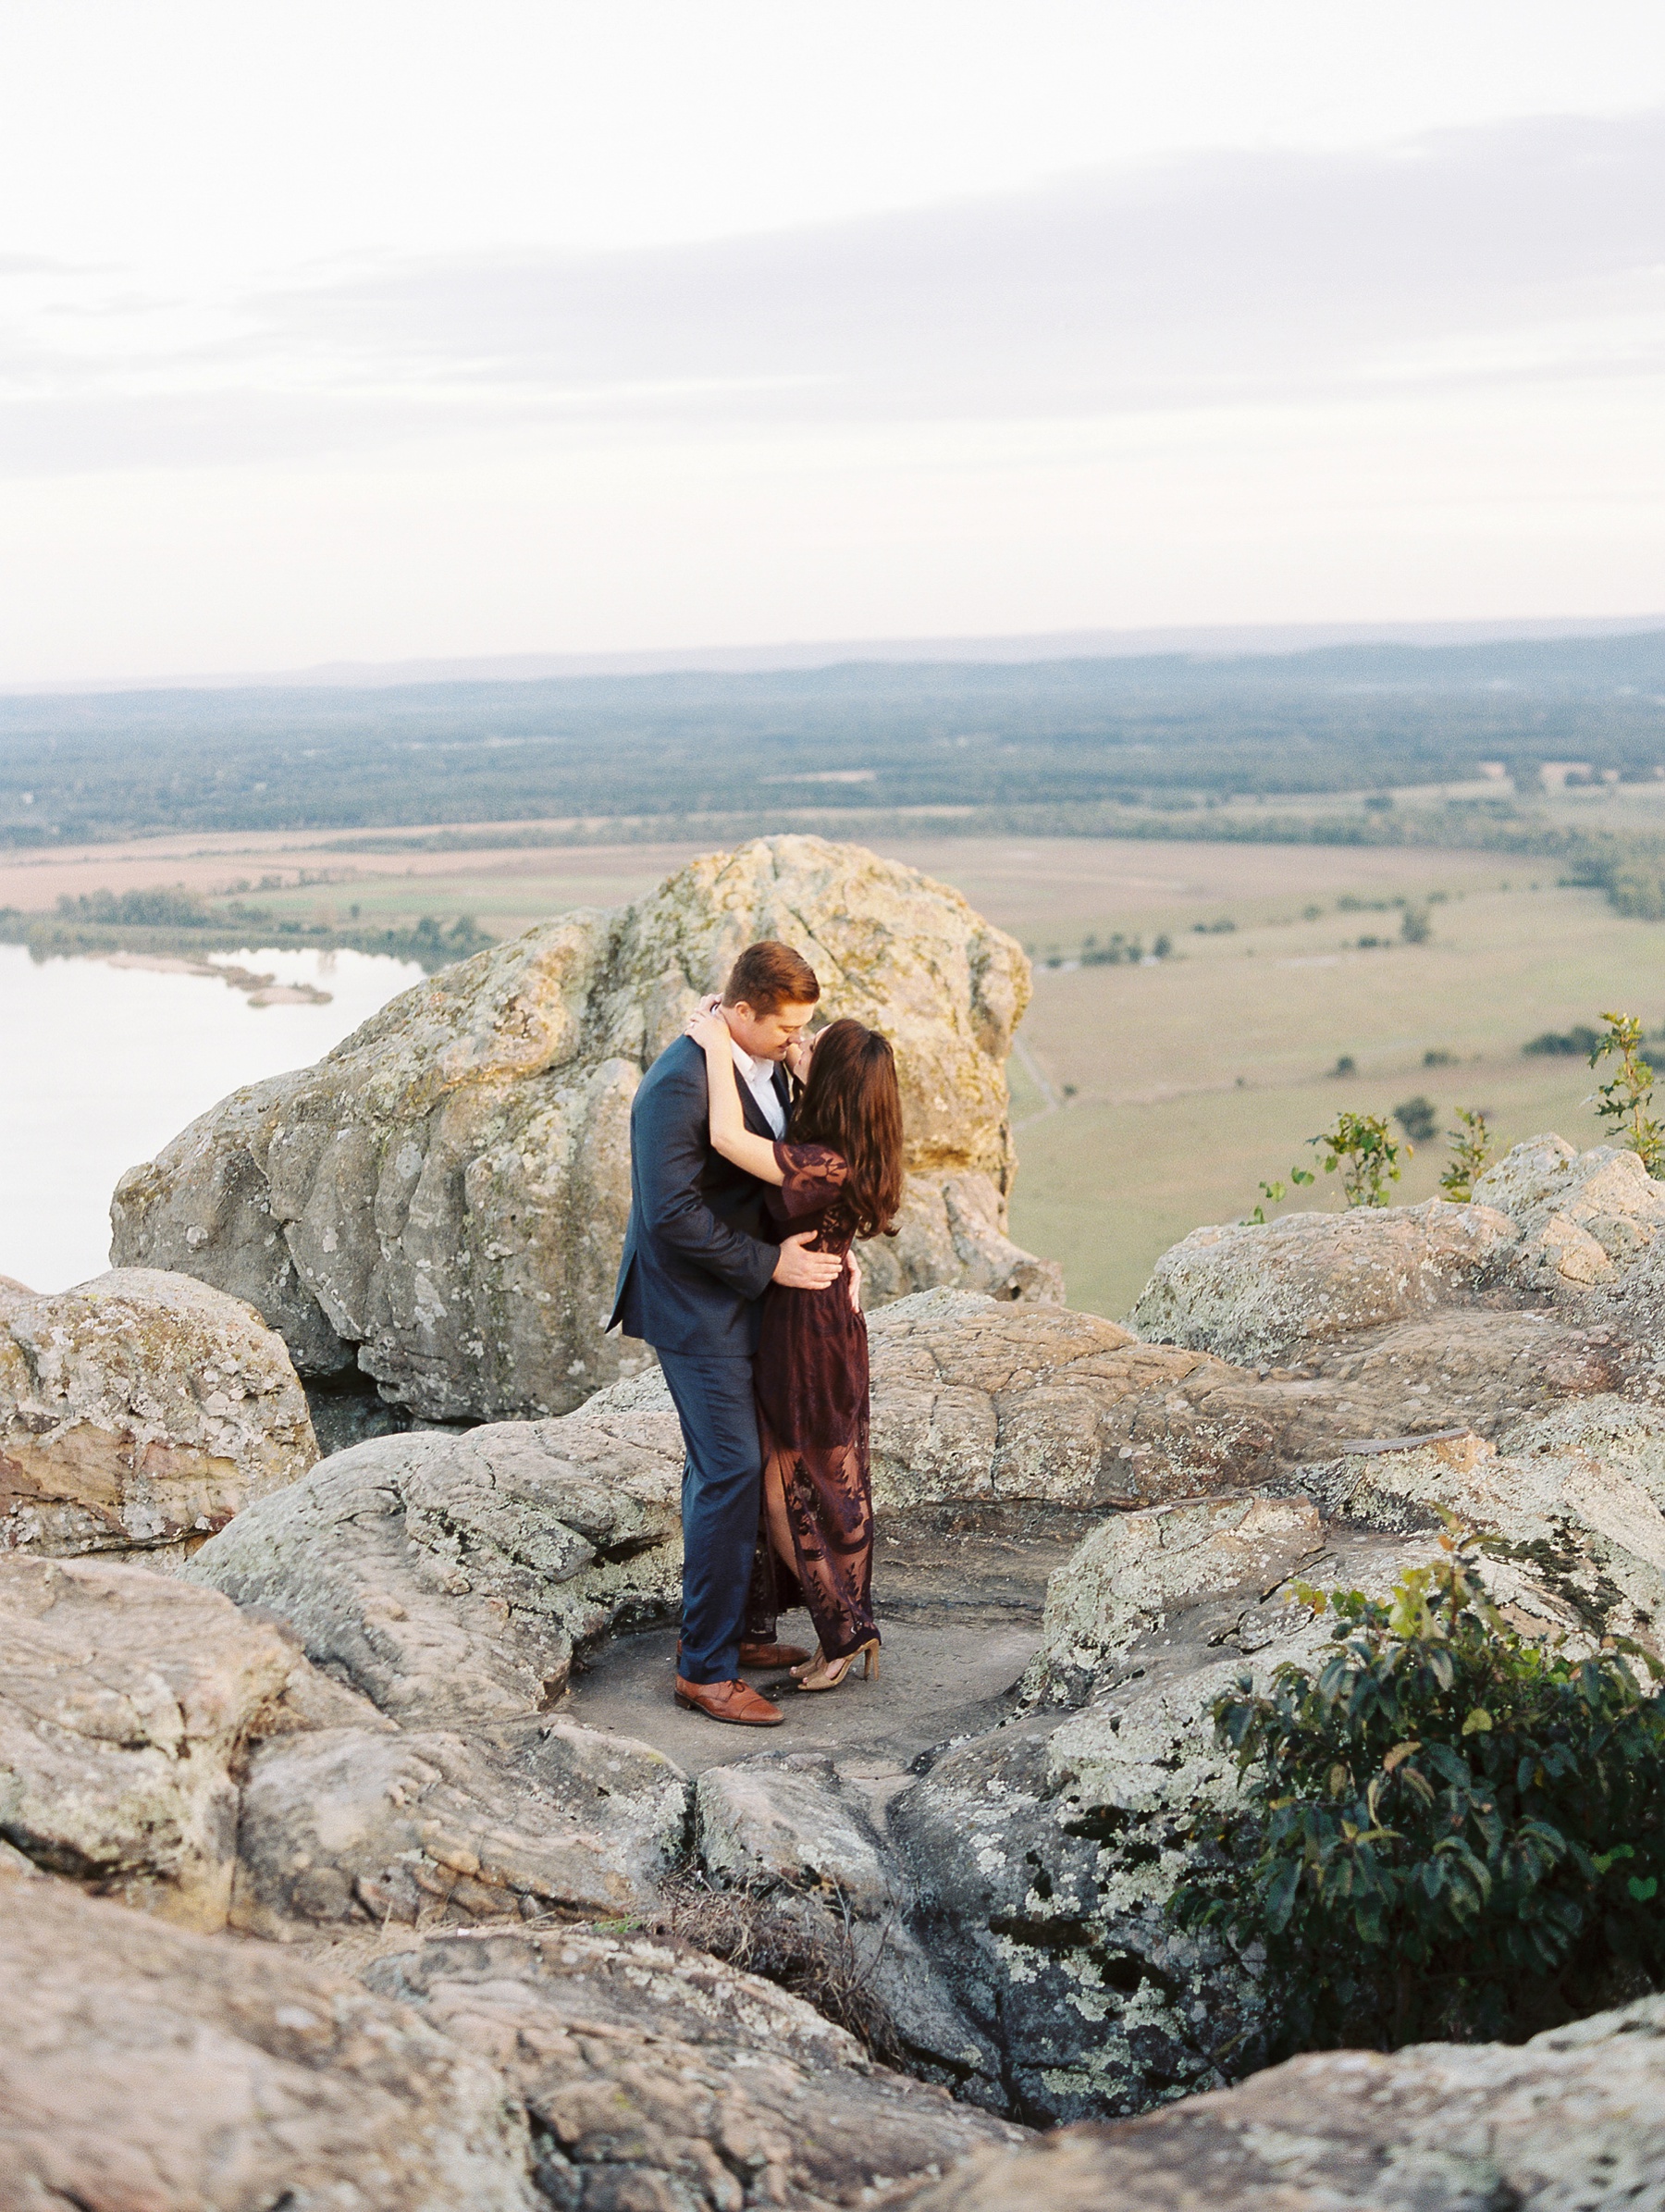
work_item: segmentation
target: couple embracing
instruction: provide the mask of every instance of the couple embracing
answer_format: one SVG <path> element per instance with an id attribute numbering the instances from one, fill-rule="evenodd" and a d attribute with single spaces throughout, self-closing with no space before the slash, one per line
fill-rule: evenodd
<path id="1" fill-rule="evenodd" d="M 853 1241 L 891 1232 L 902 1189 L 902 1118 L 894 1054 L 887 1039 L 847 1017 L 808 1034 L 820 993 L 813 970 L 792 947 L 768 940 L 741 954 L 720 997 L 709 998 L 644 1077 L 632 1108 L 632 1205 L 611 1325 L 654 1347 L 678 1415 L 686 1452 L 682 1497 L 684 1563 L 676 1702 L 722 1722 L 777 1725 L 783 1712 L 742 1679 L 743 1669 L 791 1670 L 803 1692 L 840 1687 L 857 1658 L 872 1672 L 880 1645 L 871 1608 L 872 1514 L 869 1465 L 869 1363 Z M 819 1639 L 814 1654 L 776 1642 L 776 1613 L 801 1605 L 808 1610 Z"/>

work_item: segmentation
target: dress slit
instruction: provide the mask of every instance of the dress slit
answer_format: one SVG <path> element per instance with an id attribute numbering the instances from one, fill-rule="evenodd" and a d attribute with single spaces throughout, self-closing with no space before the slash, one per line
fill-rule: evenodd
<path id="1" fill-rule="evenodd" d="M 774 1640 L 774 1614 L 800 1602 L 809 1611 L 825 1658 L 838 1661 L 878 1637 L 870 1601 L 874 1532 L 870 1486 L 868 1335 L 865 1318 L 850 1305 L 848 1277 L 843 1274 L 822 1291 L 801 1291 L 771 1285 L 765 1295 L 755 1369 L 759 1433 L 766 1471 L 778 1474 L 796 1554 L 792 1568 L 777 1559 L 762 1511 L 746 1633 Z M 770 1192 L 771 1213 L 794 1230 L 814 1229 L 813 1249 L 847 1254 L 853 1235 L 841 1201 L 846 1168 L 841 1156 L 821 1145 L 780 1143 L 774 1148 L 786 1178 L 779 1193 Z"/>

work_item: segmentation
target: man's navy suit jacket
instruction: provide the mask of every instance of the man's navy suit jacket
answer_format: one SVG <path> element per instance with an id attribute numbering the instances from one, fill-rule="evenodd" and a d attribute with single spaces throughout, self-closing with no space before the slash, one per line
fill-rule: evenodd
<path id="1" fill-rule="evenodd" d="M 709 1092 L 705 1053 L 686 1035 L 671 1044 L 647 1072 L 633 1102 L 631 1119 L 632 1205 L 610 1326 L 667 1353 L 749 1358 L 756 1350 L 760 1299 L 780 1256 L 765 1205 L 766 1186 L 715 1152 L 709 1139 Z M 747 1130 L 770 1141 L 774 1136 L 747 1084 L 737 1083 Z M 777 1067 L 772 1081 L 784 1111 L 790 1108 L 790 1091 L 783 1070 Z"/>

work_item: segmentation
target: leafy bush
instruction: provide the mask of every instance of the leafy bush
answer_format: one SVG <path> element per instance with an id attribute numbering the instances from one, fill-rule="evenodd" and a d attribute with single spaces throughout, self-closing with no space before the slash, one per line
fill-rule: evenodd
<path id="1" fill-rule="evenodd" d="M 1454 1064 L 1455 1057 L 1450 1051 L 1443 1048 L 1430 1048 L 1423 1055 L 1423 1063 L 1425 1068 L 1433 1068 L 1449 1066 Z"/>
<path id="2" fill-rule="evenodd" d="M 1620 1063 L 1612 1080 L 1598 1086 L 1597 1115 L 1610 1125 L 1611 1132 L 1638 1155 L 1651 1178 L 1665 1180 L 1665 1126 L 1647 1113 L 1653 1092 L 1653 1069 L 1640 1054 L 1644 1039 L 1640 1021 L 1634 1016 L 1604 1010 L 1600 1018 L 1609 1026 L 1588 1055 L 1592 1069 L 1610 1055 Z"/>
<path id="3" fill-rule="evenodd" d="M 207 927 L 214 919 L 201 897 L 179 887 L 153 887 L 117 894 L 105 888 L 82 895 L 61 895 L 56 901 L 58 916 L 66 921 L 108 925 L 186 928 Z"/>
<path id="4" fill-rule="evenodd" d="M 1427 943 L 1432 933 L 1432 921 L 1425 908 L 1407 906 L 1401 918 L 1400 935 L 1405 944 L 1418 945 Z"/>
<path id="5" fill-rule="evenodd" d="M 1526 1056 L 1562 1057 L 1588 1057 L 1600 1043 L 1597 1032 L 1585 1025 L 1576 1025 L 1567 1032 L 1545 1032 L 1523 1045 L 1522 1052 Z"/>
<path id="6" fill-rule="evenodd" d="M 1427 1143 L 1434 1138 L 1437 1128 L 1437 1111 L 1432 1101 L 1419 1094 L 1393 1107 L 1393 1116 L 1408 1138 L 1418 1143 Z"/>
<path id="7" fill-rule="evenodd" d="M 1331 1078 L 1342 1078 L 1353 1075 L 1356 1071 L 1356 1061 L 1352 1055 L 1340 1055 L 1330 1071 Z"/>
<path id="8" fill-rule="evenodd" d="M 1139 964 L 1144 958 L 1143 942 L 1138 938 L 1128 939 L 1119 932 L 1113 934 L 1108 942 L 1101 945 L 1096 935 L 1089 935 L 1084 940 L 1080 956 L 1081 965 Z"/>
<path id="9" fill-rule="evenodd" d="M 1394 1141 L 1383 1118 L 1342 1111 L 1331 1129 L 1307 1140 L 1318 1151 L 1325 1174 L 1341 1173 L 1346 1205 L 1385 1206 L 1389 1201 L 1386 1185 L 1400 1180 L 1400 1158 L 1413 1154 L 1413 1143 Z"/>
<path id="10" fill-rule="evenodd" d="M 1301 1600 L 1336 1616 L 1335 1650 L 1315 1674 L 1285 1663 L 1264 1697 L 1246 1676 L 1214 1707 L 1218 1736 L 1237 1753 L 1247 1802 L 1213 1837 L 1217 1856 L 1179 1886 L 1170 1909 L 1183 1926 L 1216 1928 L 1237 1944 L 1263 1946 L 1279 2052 L 1359 2042 L 1389 2049 L 1420 2038 L 1520 2038 L 1665 1979 L 1665 1702 L 1630 1667 L 1638 1647 L 1612 1640 L 1582 1661 L 1520 1637 L 1488 1600 L 1468 1540 L 1446 1539 L 1441 1560 L 1402 1576 L 1389 1601 L 1299 1588 Z"/>
<path id="11" fill-rule="evenodd" d="M 1453 1202 L 1467 1202 L 1472 1198 L 1473 1187 L 1490 1161 L 1492 1143 L 1486 1114 L 1481 1108 L 1455 1108 L 1460 1129 L 1448 1132 L 1451 1157 L 1440 1180 L 1440 1189 Z"/>

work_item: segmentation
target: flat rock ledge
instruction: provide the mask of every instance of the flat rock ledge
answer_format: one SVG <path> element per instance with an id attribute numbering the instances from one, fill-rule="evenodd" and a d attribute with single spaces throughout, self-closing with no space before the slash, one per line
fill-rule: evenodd
<path id="1" fill-rule="evenodd" d="M 944 2181 L 900 2193 L 893 2201 L 917 2212 L 1634 2212 L 1665 2204 L 1665 1998 L 1652 1997 L 1515 2045 L 1412 2045 L 1389 2056 L 1358 2050 L 1304 2057 L 1262 2073 L 1238 2088 L 1202 2095 L 1125 2124 L 1068 2127 L 1015 2151 L 984 2153 Z"/>

